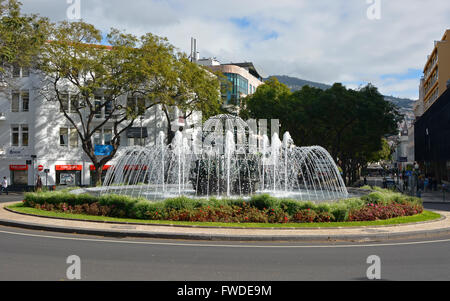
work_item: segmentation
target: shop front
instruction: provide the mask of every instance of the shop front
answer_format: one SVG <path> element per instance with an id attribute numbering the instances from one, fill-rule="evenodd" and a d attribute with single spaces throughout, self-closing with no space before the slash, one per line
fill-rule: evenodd
<path id="1" fill-rule="evenodd" d="M 83 169 L 82 165 L 57 165 L 55 166 L 56 176 L 56 183 L 57 185 L 68 186 L 81 186 L 81 174 Z"/>
<path id="2" fill-rule="evenodd" d="M 10 180 L 11 186 L 16 187 L 14 188 L 27 187 L 28 185 L 28 165 L 11 165 L 9 166 L 10 172 Z"/>

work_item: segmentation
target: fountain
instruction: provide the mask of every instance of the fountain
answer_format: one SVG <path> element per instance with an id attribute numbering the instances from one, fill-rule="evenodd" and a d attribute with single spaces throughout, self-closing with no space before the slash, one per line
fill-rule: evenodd
<path id="1" fill-rule="evenodd" d="M 320 146 L 298 147 L 294 145 L 289 133 L 284 133 L 282 142 L 276 132 L 271 139 L 265 134 L 258 136 L 251 131 L 247 123 L 238 117 L 227 115 L 219 115 L 205 122 L 201 131 L 190 139 L 183 137 L 183 133 L 177 132 L 171 144 L 166 146 L 164 133 L 159 134 L 156 144 L 148 147 L 134 146 L 121 148 L 113 160 L 105 178 L 101 194 L 114 194 L 144 197 L 152 202 L 182 195 L 194 198 L 248 198 L 256 194 L 269 194 L 276 197 L 319 202 L 342 199 L 348 197 L 347 190 L 336 165 L 327 151 Z"/>

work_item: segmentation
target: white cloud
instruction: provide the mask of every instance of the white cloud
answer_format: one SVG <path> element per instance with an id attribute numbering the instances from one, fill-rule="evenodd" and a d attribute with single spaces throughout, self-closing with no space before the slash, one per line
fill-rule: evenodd
<path id="1" fill-rule="evenodd" d="M 378 86 L 383 93 L 416 98 L 418 94 L 418 79 L 395 79 L 390 82 L 382 76 L 388 74 L 402 74 L 411 69 L 422 69 L 427 56 L 432 50 L 434 41 L 441 38 L 450 18 L 450 1 L 395 0 L 381 0 L 381 20 L 374 21 L 368 20 L 366 13 L 369 6 L 365 0 L 320 0 L 315 1 L 283 0 L 272 1 L 242 0 L 213 1 L 209 0 L 128 0 L 81 0 L 81 15 L 83 19 L 104 30 L 114 27 L 138 34 L 149 32 L 168 37 L 172 44 L 187 52 L 190 48 L 190 36 L 196 36 L 202 56 L 215 56 L 224 62 L 252 61 L 261 66 L 266 74 L 284 74 L 326 83 L 341 82 L 371 82 Z M 39 13 L 55 20 L 65 19 L 65 11 L 68 5 L 65 0 L 22 0 L 26 11 Z M 252 23 L 247 27 L 238 27 L 230 18 L 245 18 Z M 277 37 L 267 40 L 263 37 L 275 32 Z"/>

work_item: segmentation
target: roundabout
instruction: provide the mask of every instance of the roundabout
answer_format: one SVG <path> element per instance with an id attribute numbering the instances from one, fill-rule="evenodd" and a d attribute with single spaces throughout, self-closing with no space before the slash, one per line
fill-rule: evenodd
<path id="1" fill-rule="evenodd" d="M 82 260 L 82 280 L 169 280 L 188 281 L 215 280 L 219 281 L 230 280 L 272 281 L 277 280 L 364 280 L 367 267 L 366 258 L 375 254 L 382 259 L 382 280 L 450 280 L 448 252 L 450 245 L 450 204 L 427 205 L 425 209 L 430 209 L 446 218 L 425 223 L 380 227 L 368 227 L 340 229 L 223 229 L 113 224 L 60 220 L 22 215 L 6 211 L 4 207 L 11 204 L 11 200 L 0 205 L 0 239 L 2 246 L 0 252 L 1 280 L 65 280 L 66 256 L 77 254 Z"/>
<path id="2" fill-rule="evenodd" d="M 212 227 L 195 225 L 191 226 L 171 224 L 152 224 L 106 221 L 94 221 L 49 217 L 18 213 L 6 207 L 16 203 L 0 203 L 0 225 L 55 232 L 84 234 L 111 237 L 140 237 L 162 239 L 177 239 L 219 241 L 258 241 L 323 242 L 362 242 L 399 239 L 427 238 L 450 234 L 450 211 L 434 210 L 442 217 L 429 221 L 381 226 L 343 227 L 301 228 L 280 228 L 272 227 L 257 228 Z"/>

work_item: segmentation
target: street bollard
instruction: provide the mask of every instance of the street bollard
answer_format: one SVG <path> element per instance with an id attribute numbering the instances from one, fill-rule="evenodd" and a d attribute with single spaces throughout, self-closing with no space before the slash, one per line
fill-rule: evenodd
<path id="1" fill-rule="evenodd" d="M 443 194 L 443 201 L 445 204 L 445 191 L 446 187 L 444 183 L 442 186 Z"/>

